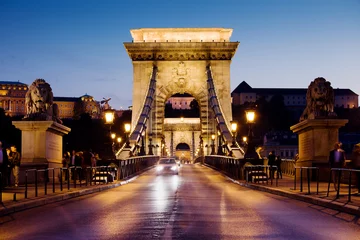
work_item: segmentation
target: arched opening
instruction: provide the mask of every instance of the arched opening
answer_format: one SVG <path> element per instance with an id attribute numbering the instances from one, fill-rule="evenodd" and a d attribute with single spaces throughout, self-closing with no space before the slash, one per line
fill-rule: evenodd
<path id="1" fill-rule="evenodd" d="M 177 93 L 173 95 L 167 100 L 167 101 L 165 105 L 165 118 L 199 118 L 200 116 L 200 111 L 199 104 L 196 100 L 191 94 L 185 93 Z"/>
<path id="2" fill-rule="evenodd" d="M 177 159 L 178 159 L 182 162 L 189 161 L 191 160 L 190 147 L 187 143 L 179 143 L 176 147 L 175 155 Z"/>

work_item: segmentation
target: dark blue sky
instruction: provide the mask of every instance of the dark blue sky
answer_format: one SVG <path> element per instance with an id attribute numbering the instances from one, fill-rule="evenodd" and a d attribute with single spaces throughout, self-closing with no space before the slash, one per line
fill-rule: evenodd
<path id="1" fill-rule="evenodd" d="M 55 96 L 79 96 L 87 93 L 99 100 L 103 97 L 112 97 L 111 104 L 114 108 L 128 107 L 132 100 L 132 64 L 122 44 L 132 40 L 129 30 L 135 28 L 178 27 L 215 27 L 234 28 L 231 41 L 240 41 L 240 45 L 232 63 L 231 72 L 231 91 L 244 79 L 253 87 L 293 87 L 306 88 L 314 78 L 322 76 L 331 82 L 334 88 L 349 88 L 360 94 L 360 0 L 267 0 L 187 1 L 159 0 L 155 1 L 99 0 L 34 0 L 0 0 L 0 80 L 20 81 L 29 84 L 37 78 L 43 78 L 51 84 Z"/>

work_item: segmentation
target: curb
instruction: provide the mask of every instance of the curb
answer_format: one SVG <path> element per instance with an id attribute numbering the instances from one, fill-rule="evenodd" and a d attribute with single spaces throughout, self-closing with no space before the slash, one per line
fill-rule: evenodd
<path id="1" fill-rule="evenodd" d="M 323 199 L 318 197 L 306 195 L 302 195 L 295 193 L 290 192 L 280 189 L 275 189 L 270 187 L 264 186 L 248 183 L 242 183 L 238 181 L 231 178 L 225 174 L 216 170 L 212 167 L 208 166 L 207 164 L 203 164 L 203 166 L 207 167 L 216 171 L 234 183 L 244 187 L 277 195 L 301 201 L 320 206 L 331 209 L 339 211 L 358 216 L 360 216 L 360 207 L 349 204 L 337 202 L 332 200 L 327 199 Z"/>
<path id="2" fill-rule="evenodd" d="M 38 199 L 30 200 L 29 201 L 16 203 L 7 208 L 1 209 L 0 212 L 0 217 L 11 214 L 21 211 L 41 206 L 70 199 L 91 194 L 118 187 L 129 183 L 133 181 L 141 175 L 148 170 L 152 168 L 151 167 L 141 171 L 138 175 L 134 175 L 130 178 L 114 184 L 108 185 L 100 185 L 96 187 L 85 189 L 81 189 L 77 191 L 60 194 L 55 196 L 43 197 L 39 197 Z"/>

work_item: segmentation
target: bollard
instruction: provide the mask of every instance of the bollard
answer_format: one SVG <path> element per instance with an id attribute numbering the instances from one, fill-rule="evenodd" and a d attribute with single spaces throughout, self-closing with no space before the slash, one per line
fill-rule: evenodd
<path id="1" fill-rule="evenodd" d="M 53 193 L 55 193 L 55 168 L 53 168 Z"/>
<path id="2" fill-rule="evenodd" d="M 28 170 L 26 170 L 25 173 L 25 197 L 24 195 L 25 199 L 26 199 L 28 195 Z"/>
<path id="3" fill-rule="evenodd" d="M 295 171 L 294 178 L 294 190 L 296 190 L 296 168 L 294 168 L 294 173 Z"/>
<path id="4" fill-rule="evenodd" d="M 38 195 L 38 180 L 37 182 L 38 176 L 38 170 L 36 170 L 34 171 L 35 175 L 35 197 L 39 196 Z"/>
<path id="5" fill-rule="evenodd" d="M 44 194 L 47 195 L 47 177 L 48 169 L 45 169 L 44 172 Z"/>
<path id="6" fill-rule="evenodd" d="M 3 180 L 2 174 L 0 171 L 0 203 L 2 203 L 2 192 L 3 184 L 2 186 Z"/>
<path id="7" fill-rule="evenodd" d="M 348 194 L 348 202 L 351 202 L 351 184 L 352 180 L 351 182 L 352 175 L 352 171 L 350 169 L 349 174 L 349 179 Z"/>
<path id="8" fill-rule="evenodd" d="M 303 192 L 303 180 L 302 171 L 302 167 L 300 167 L 300 192 Z"/>
<path id="9" fill-rule="evenodd" d="M 337 194 L 336 199 L 340 198 L 339 197 L 340 187 L 341 181 L 340 183 L 341 178 L 340 180 L 341 176 L 341 170 L 338 170 L 339 174 L 338 172 L 338 181 Z"/>
<path id="10" fill-rule="evenodd" d="M 64 169 L 62 168 L 61 167 L 59 171 L 61 172 L 59 172 L 60 178 L 60 191 L 63 191 L 63 184 L 62 180 L 63 176 L 62 178 L 63 172 Z"/>
<path id="11" fill-rule="evenodd" d="M 307 173 L 308 187 L 308 194 L 310 195 L 311 194 L 310 187 L 310 170 L 311 169 L 307 168 Z"/>
<path id="12" fill-rule="evenodd" d="M 317 171 L 317 196 L 319 193 L 319 169 L 318 167 L 316 173 Z"/>
<path id="13" fill-rule="evenodd" d="M 74 172 L 73 176 L 74 182 L 74 188 L 76 188 L 76 180 L 77 174 L 75 166 L 73 169 L 73 174 Z"/>
<path id="14" fill-rule="evenodd" d="M 68 168 L 67 171 L 68 171 L 67 180 L 67 184 L 68 190 L 70 190 L 70 186 L 71 176 L 70 178 L 71 172 L 71 168 Z"/>
<path id="15" fill-rule="evenodd" d="M 330 173 L 328 185 L 327 196 L 328 198 L 329 195 L 330 185 L 332 178 L 332 171 L 334 170 L 330 169 Z"/>

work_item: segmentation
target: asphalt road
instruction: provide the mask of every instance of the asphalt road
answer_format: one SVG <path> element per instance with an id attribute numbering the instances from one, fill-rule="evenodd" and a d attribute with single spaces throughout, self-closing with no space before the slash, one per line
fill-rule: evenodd
<path id="1" fill-rule="evenodd" d="M 0 239 L 49 239 L 53 240 L 62 239 L 237 239 L 360 239 L 360 220 L 350 215 L 278 196 L 252 190 L 237 185 L 211 169 L 197 165 L 185 165 L 178 175 L 156 176 L 155 169 L 147 172 L 129 184 L 103 192 L 24 211 L 0 219 Z"/>

